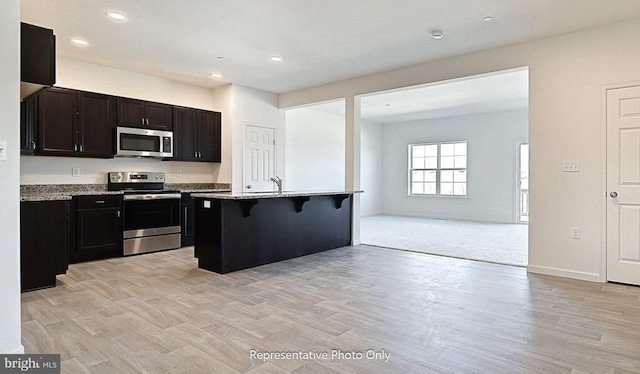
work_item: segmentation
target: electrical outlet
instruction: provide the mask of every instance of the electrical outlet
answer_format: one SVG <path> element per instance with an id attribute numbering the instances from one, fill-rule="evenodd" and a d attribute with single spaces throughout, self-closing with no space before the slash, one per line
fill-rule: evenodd
<path id="1" fill-rule="evenodd" d="M 72 176 L 75 177 L 79 177 L 80 175 L 80 168 L 76 167 L 72 168 Z"/>
<path id="2" fill-rule="evenodd" d="M 572 239 L 580 239 L 580 228 L 578 227 L 573 227 L 571 228 L 572 234 Z"/>
<path id="3" fill-rule="evenodd" d="M 176 174 L 177 174 L 178 177 L 181 177 L 182 175 L 182 171 L 181 170 L 177 170 Z"/>
<path id="4" fill-rule="evenodd" d="M 575 160 L 571 160 L 567 161 L 563 161 L 563 172 L 579 172 L 580 170 L 580 166 L 579 161 Z"/>

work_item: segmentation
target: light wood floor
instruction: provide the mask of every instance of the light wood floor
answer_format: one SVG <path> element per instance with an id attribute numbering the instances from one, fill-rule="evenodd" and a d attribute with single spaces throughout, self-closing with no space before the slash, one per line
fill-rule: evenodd
<path id="1" fill-rule="evenodd" d="M 23 343 L 27 353 L 61 353 L 63 373 L 407 373 L 640 373 L 640 288 L 613 284 L 601 284 L 525 274 L 525 269 L 363 246 L 330 251 L 222 276 L 197 269 L 191 248 L 147 255 L 73 265 L 55 288 L 22 294 Z M 250 358 L 250 351 L 314 351 L 320 353 L 338 349 L 343 352 L 375 350 L 390 352 L 389 362 L 374 359 L 280 360 L 262 361 Z"/>

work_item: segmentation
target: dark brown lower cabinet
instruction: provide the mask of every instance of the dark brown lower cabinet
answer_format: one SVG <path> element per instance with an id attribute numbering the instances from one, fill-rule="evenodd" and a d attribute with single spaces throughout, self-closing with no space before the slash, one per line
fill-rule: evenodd
<path id="1" fill-rule="evenodd" d="M 123 256 L 123 233 L 122 202 L 121 196 L 106 196 L 79 196 L 75 198 L 76 208 L 76 243 L 69 257 L 71 263 Z"/>
<path id="2" fill-rule="evenodd" d="M 21 209 L 20 228 L 21 234 L 21 284 L 22 292 L 26 291 L 56 286 L 56 275 L 66 273 L 68 266 L 69 238 L 71 234 L 71 220 L 70 201 L 36 201 L 34 202 L 21 202 Z"/>
<path id="3" fill-rule="evenodd" d="M 182 193 L 181 216 L 181 246 L 184 247 L 189 246 L 193 246 L 195 242 L 195 203 L 190 193 Z"/>

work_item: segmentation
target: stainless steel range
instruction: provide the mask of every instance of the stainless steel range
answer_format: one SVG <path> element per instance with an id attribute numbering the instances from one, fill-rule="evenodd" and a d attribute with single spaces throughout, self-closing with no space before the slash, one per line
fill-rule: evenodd
<path id="1" fill-rule="evenodd" d="M 115 191 L 124 191 L 124 231 L 123 235 L 124 243 L 124 256 L 170 249 L 179 248 L 181 244 L 180 209 L 181 195 L 179 191 L 169 191 L 164 189 L 165 175 L 161 172 L 109 172 L 108 177 L 108 189 Z"/>

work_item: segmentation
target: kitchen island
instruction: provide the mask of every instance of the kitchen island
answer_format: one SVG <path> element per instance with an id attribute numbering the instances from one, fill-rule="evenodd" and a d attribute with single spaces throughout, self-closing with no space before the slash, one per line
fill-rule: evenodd
<path id="1" fill-rule="evenodd" d="M 200 268 L 222 274 L 328 250 L 351 245 L 351 226 L 353 194 L 361 191 L 343 191 L 317 192 L 249 193 L 238 194 L 226 193 L 200 193 L 192 194 L 196 202 L 195 254 Z"/>

